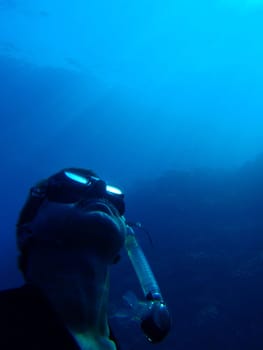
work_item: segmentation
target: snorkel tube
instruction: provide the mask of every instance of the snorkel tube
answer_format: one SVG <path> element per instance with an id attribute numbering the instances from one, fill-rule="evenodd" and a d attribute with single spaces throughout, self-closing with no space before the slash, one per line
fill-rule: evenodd
<path id="1" fill-rule="evenodd" d="M 135 233 L 131 225 L 126 224 L 127 226 L 127 234 L 125 242 L 125 246 L 130 260 L 138 278 L 146 300 L 144 304 L 143 312 L 140 316 L 140 325 L 148 341 L 152 343 L 157 343 L 163 340 L 169 332 L 171 327 L 171 320 L 169 312 L 161 294 L 160 289 L 144 254 L 136 238 Z"/>

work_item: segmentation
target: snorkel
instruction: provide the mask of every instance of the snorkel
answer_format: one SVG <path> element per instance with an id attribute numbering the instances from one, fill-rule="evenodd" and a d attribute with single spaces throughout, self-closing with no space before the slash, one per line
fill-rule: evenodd
<path id="1" fill-rule="evenodd" d="M 171 327 L 171 318 L 167 307 L 161 294 L 160 289 L 152 271 L 142 250 L 136 238 L 133 227 L 140 227 L 140 224 L 130 224 L 126 223 L 127 227 L 127 234 L 125 242 L 125 247 L 132 265 L 139 280 L 145 299 L 144 306 L 139 315 L 140 325 L 148 341 L 152 343 L 157 343 L 163 340 L 169 332 Z"/>

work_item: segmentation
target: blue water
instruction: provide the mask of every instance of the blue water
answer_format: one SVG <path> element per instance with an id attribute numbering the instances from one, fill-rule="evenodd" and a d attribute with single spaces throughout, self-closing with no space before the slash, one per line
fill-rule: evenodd
<path id="1" fill-rule="evenodd" d="M 93 168 L 102 177 L 126 191 L 128 219 L 142 221 L 153 236 L 154 249 L 141 233 L 140 240 L 161 286 L 173 317 L 173 328 L 170 335 L 158 348 L 185 350 L 250 349 L 261 350 L 263 346 L 263 285 L 262 281 L 263 263 L 262 212 L 263 176 L 263 98 L 263 52 L 262 43 L 263 0 L 162 1 L 136 0 L 131 2 L 117 1 L 0 0 L 0 112 L 1 168 L 0 285 L 2 289 L 17 286 L 23 282 L 16 265 L 15 222 L 30 186 L 39 180 L 66 166 Z M 133 272 L 123 251 L 123 258 L 113 271 L 113 281 L 117 280 L 118 290 L 113 283 L 112 300 L 117 306 L 126 290 L 132 290 L 141 293 Z M 150 348 L 135 324 L 116 319 L 111 322 L 125 350 Z"/>

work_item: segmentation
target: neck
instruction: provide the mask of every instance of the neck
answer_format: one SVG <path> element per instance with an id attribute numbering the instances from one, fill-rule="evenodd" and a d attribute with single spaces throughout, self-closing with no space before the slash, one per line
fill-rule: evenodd
<path id="1" fill-rule="evenodd" d="M 91 276 L 83 275 L 80 273 L 67 273 L 60 275 L 57 279 L 50 284 L 42 287 L 47 296 L 58 313 L 69 329 L 80 334 L 88 330 L 96 333 L 102 335 L 108 334 L 107 317 L 108 289 L 108 273 L 106 268 L 98 271 L 98 267 L 96 267 L 96 272 L 91 270 Z"/>
<path id="2" fill-rule="evenodd" d="M 93 341 L 105 340 L 109 338 L 109 332 L 107 312 L 108 299 L 109 279 L 108 265 L 101 261 L 95 257 L 86 257 L 81 259 L 79 254 L 75 256 L 67 256 L 65 262 L 61 256 L 58 265 L 58 261 L 52 261 L 52 258 L 49 254 L 49 262 L 46 263 L 44 268 L 40 271 L 41 267 L 34 262 L 33 266 L 37 266 L 36 271 L 30 270 L 30 281 L 41 289 L 48 299 L 58 315 L 71 333 L 76 336 L 89 338 Z"/>

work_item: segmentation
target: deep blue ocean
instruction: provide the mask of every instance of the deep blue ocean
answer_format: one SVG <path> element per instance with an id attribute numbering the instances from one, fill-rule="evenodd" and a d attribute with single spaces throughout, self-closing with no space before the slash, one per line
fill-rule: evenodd
<path id="1" fill-rule="evenodd" d="M 151 349 L 170 350 L 263 350 L 263 77 L 263 0 L 136 0 L 132 1 L 78 0 L 0 0 L 0 151 L 1 157 L 0 206 L 0 289 L 14 288 L 24 283 L 17 267 L 17 252 L 15 234 L 16 219 L 32 184 L 66 167 L 92 168 L 106 181 L 123 189 L 126 197 L 126 219 L 141 222 L 151 234 L 153 247 L 143 231 L 137 231 L 137 236 L 153 270 L 172 315 L 173 325 L 169 336 L 159 345 L 148 344 L 136 322 L 113 315 L 110 320 L 115 334 L 119 339 L 123 350 Z M 124 250 L 120 262 L 112 267 L 111 306 L 115 311 L 122 307 L 123 295 L 132 290 L 140 299 L 144 296 Z"/>

